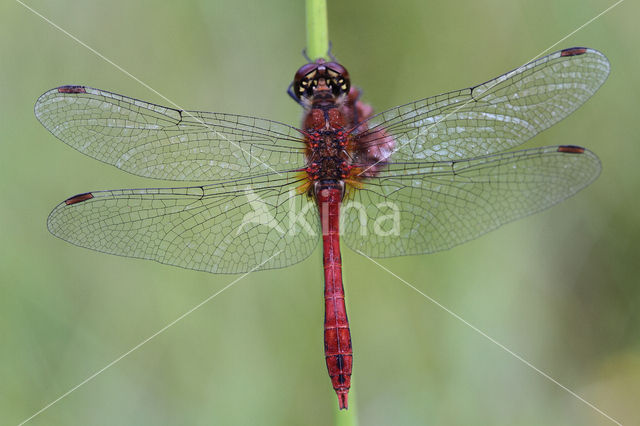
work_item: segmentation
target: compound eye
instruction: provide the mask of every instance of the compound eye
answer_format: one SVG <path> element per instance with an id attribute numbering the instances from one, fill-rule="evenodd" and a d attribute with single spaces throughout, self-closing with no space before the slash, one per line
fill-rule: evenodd
<path id="1" fill-rule="evenodd" d="M 332 78 L 329 85 L 331 88 L 335 96 L 343 95 L 348 93 L 350 88 L 350 82 L 341 75 L 340 75 L 335 78 Z"/>
<path id="2" fill-rule="evenodd" d="M 300 99 L 304 97 L 308 97 L 312 95 L 312 89 L 313 79 L 316 78 L 318 65 L 314 63 L 310 63 L 302 66 L 296 73 L 293 80 L 294 92 L 296 96 Z"/>
<path id="3" fill-rule="evenodd" d="M 300 97 L 308 90 L 309 86 L 309 81 L 306 79 L 304 79 L 300 81 L 298 86 L 297 87 L 297 96 Z"/>
<path id="4" fill-rule="evenodd" d="M 294 84 L 296 96 L 299 98 L 305 98 L 309 97 L 313 95 L 313 88 L 317 86 L 318 82 L 313 76 L 309 77 L 310 76 L 306 76 L 301 79 Z"/>

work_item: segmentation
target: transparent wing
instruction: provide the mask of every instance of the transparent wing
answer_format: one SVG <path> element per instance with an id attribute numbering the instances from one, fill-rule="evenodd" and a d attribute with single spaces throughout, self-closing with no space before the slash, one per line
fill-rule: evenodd
<path id="1" fill-rule="evenodd" d="M 428 98 L 391 109 L 374 116 L 361 127 L 370 128 L 358 136 L 363 144 L 373 148 L 378 143 L 385 153 L 392 148 L 391 161 L 448 161 L 486 155 L 507 150 L 519 145 L 566 117 L 591 97 L 607 78 L 611 66 L 603 54 L 593 49 L 576 47 L 562 50 L 536 60 L 487 82 L 473 87 Z M 389 136 L 395 139 L 395 146 L 389 144 Z"/>
<path id="2" fill-rule="evenodd" d="M 83 86 L 63 86 L 44 93 L 36 102 L 35 115 L 45 128 L 61 140 L 84 154 L 139 176 L 169 180 L 217 180 L 297 168 L 303 165 L 304 146 L 296 129 L 281 123 L 257 118 L 229 114 L 179 110 L 161 106 L 105 91 Z"/>
<path id="3" fill-rule="evenodd" d="M 344 222 L 343 240 L 349 247 L 373 257 L 383 257 L 429 253 L 447 249 L 477 237 L 506 223 L 550 207 L 574 194 L 597 178 L 601 169 L 600 161 L 595 154 L 583 148 L 572 146 L 558 146 L 523 150 L 457 161 L 413 162 L 393 164 L 376 177 L 366 181 L 362 189 L 355 190 L 343 208 Z"/>
<path id="4" fill-rule="evenodd" d="M 317 211 L 305 195 L 298 195 L 295 189 L 299 183 L 293 173 L 288 176 L 266 175 L 202 186 L 175 188 L 126 189 L 79 194 L 64 201 L 50 213 L 47 224 L 51 234 L 76 245 L 111 254 L 154 260 L 161 263 L 215 273 L 239 273 L 262 269 L 280 268 L 301 261 L 311 253 L 318 241 L 319 228 Z"/>

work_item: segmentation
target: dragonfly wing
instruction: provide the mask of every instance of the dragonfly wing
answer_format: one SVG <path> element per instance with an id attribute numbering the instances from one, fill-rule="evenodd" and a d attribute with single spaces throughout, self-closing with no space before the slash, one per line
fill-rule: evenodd
<path id="1" fill-rule="evenodd" d="M 572 146 L 556 146 L 530 149 L 491 155 L 458 161 L 414 162 L 391 164 L 377 177 L 367 180 L 363 188 L 355 191 L 343 209 L 344 221 L 344 241 L 349 247 L 373 257 L 385 257 L 429 253 L 447 249 L 477 237 L 504 224 L 547 208 L 573 195 L 596 179 L 601 169 L 600 161 L 595 154 L 583 148 Z"/>
<path id="2" fill-rule="evenodd" d="M 421 160 L 438 161 L 454 160 L 486 155 L 510 149 L 521 144 L 569 115 L 593 95 L 606 79 L 610 68 L 607 58 L 600 52 L 587 48 L 569 48 L 543 57 L 477 86 L 428 98 L 391 109 L 376 115 L 365 123 L 368 129 L 359 136 L 362 143 L 371 146 L 377 143 L 389 149 L 388 135 L 395 139 L 391 157 L 392 162 Z"/>
<path id="3" fill-rule="evenodd" d="M 304 146 L 296 129 L 278 122 L 239 115 L 180 110 L 153 104 L 110 92 L 83 86 L 63 86 L 44 93 L 36 102 L 35 114 L 44 127 L 61 140 L 84 154 L 139 176 L 169 180 L 217 180 L 298 168 L 303 162 Z"/>
<path id="4" fill-rule="evenodd" d="M 316 209 L 306 196 L 298 195 L 295 189 L 298 184 L 292 176 L 265 175 L 202 186 L 175 188 L 124 189 L 80 194 L 65 200 L 52 211 L 47 222 L 48 228 L 55 236 L 82 247 L 117 255 L 154 260 L 161 263 L 215 273 L 241 273 L 259 269 L 280 268 L 301 261 L 312 252 L 318 241 L 319 227 Z"/>

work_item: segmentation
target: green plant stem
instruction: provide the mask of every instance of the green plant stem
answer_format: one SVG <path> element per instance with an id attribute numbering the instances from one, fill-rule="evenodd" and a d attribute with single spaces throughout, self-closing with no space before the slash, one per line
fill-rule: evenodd
<path id="1" fill-rule="evenodd" d="M 319 58 L 328 59 L 329 43 L 328 32 L 327 9 L 326 0 L 306 0 L 306 19 L 307 41 L 307 47 L 306 52 L 310 59 L 314 61 Z"/>

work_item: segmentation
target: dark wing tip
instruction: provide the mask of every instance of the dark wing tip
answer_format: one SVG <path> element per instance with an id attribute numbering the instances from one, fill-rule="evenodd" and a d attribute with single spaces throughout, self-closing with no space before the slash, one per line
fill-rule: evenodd
<path id="1" fill-rule="evenodd" d="M 46 110 L 45 106 L 51 97 L 56 97 L 60 94 L 87 94 L 87 86 L 77 85 L 64 85 L 48 90 L 39 97 L 36 102 L 34 106 L 34 112 L 39 121 L 47 128 L 48 128 L 41 118 L 41 116 L 44 112 L 42 109 Z"/>
<path id="2" fill-rule="evenodd" d="M 64 202 L 66 205 L 70 205 L 85 201 L 94 198 L 93 194 L 91 193 L 83 193 L 71 197 L 65 200 Z"/>
<path id="3" fill-rule="evenodd" d="M 75 85 L 64 85 L 66 86 L 61 86 L 57 88 L 58 93 L 86 93 L 86 89 L 85 86 Z"/>
<path id="4" fill-rule="evenodd" d="M 569 48 L 561 50 L 561 56 L 563 57 L 570 56 L 574 56 L 581 55 L 587 52 L 588 49 L 584 47 L 571 47 L 573 48 Z"/>
<path id="5" fill-rule="evenodd" d="M 557 151 L 557 152 L 566 153 L 577 154 L 581 154 L 585 152 L 585 148 L 579 146 L 571 145 L 561 145 L 563 146 L 558 146 Z"/>

